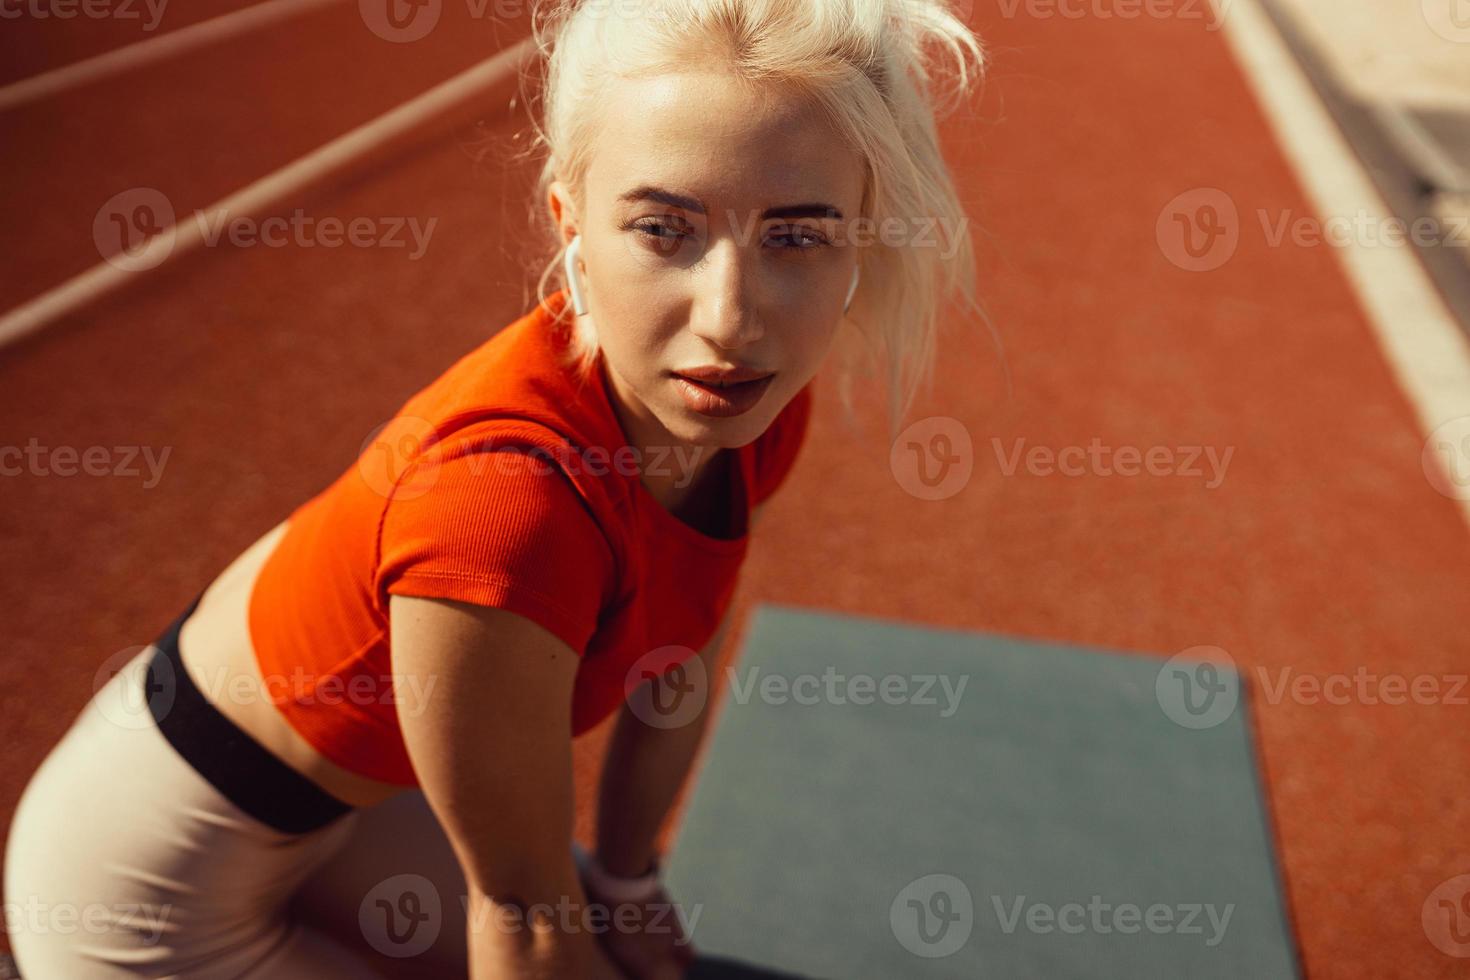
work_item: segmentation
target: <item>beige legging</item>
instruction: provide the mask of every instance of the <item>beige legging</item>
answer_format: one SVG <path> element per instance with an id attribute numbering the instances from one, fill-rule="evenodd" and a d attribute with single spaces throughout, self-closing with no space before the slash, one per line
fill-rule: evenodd
<path id="1" fill-rule="evenodd" d="M 196 980 L 327 980 L 333 978 L 465 977 L 464 879 L 447 841 L 419 791 L 410 791 L 376 807 L 354 811 L 325 828 L 299 835 L 280 832 L 246 814 L 221 794 L 176 753 L 153 723 L 141 692 L 149 645 L 98 691 L 31 778 L 14 814 L 5 853 L 4 892 L 6 923 L 18 968 L 25 980 L 96 980 L 145 977 Z"/>

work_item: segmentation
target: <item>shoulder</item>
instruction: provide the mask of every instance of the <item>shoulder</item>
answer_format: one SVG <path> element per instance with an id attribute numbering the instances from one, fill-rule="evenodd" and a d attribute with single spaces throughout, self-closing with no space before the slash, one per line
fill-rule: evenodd
<path id="1" fill-rule="evenodd" d="M 533 440 L 505 436 L 503 424 L 476 423 L 449 434 L 416 459 L 400 486 L 385 504 L 379 530 L 378 584 L 380 595 L 395 594 L 454 599 L 519 612 L 547 627 L 580 650 L 596 623 L 601 604 L 614 588 L 616 563 L 608 537 L 572 481 Z"/>
<path id="2" fill-rule="evenodd" d="M 438 536 L 521 533 L 545 536 L 554 533 L 595 542 L 602 540 L 602 527 L 577 485 L 560 464 L 566 455 L 550 447 L 548 439 L 526 435 L 539 428 L 529 423 L 486 420 L 464 426 L 438 439 L 413 462 L 386 504 L 384 522 L 427 521 Z"/>

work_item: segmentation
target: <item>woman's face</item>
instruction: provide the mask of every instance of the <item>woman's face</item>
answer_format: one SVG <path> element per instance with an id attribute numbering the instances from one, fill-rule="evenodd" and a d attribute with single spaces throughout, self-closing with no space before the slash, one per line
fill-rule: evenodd
<path id="1" fill-rule="evenodd" d="M 820 112 L 789 89 L 769 85 L 753 88 L 723 74 L 693 72 L 618 81 L 599 111 L 603 117 L 586 178 L 584 214 L 576 214 L 566 185 L 552 186 L 550 207 L 565 236 L 581 233 L 582 281 L 624 427 L 635 446 L 694 445 L 715 449 L 740 447 L 754 440 L 816 372 L 835 335 L 858 256 L 844 231 L 858 215 L 865 182 L 861 158 L 845 146 Z M 702 394 L 675 374 L 702 368 L 745 368 L 772 375 L 763 385 L 724 397 Z"/>

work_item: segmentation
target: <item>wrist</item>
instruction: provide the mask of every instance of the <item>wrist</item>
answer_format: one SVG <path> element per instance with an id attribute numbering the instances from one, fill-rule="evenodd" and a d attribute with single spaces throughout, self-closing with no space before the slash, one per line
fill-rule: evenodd
<path id="1" fill-rule="evenodd" d="M 574 852 L 584 884 L 599 897 L 615 902 L 645 901 L 656 896 L 661 887 L 661 862 L 658 854 L 652 857 L 647 868 L 642 874 L 631 876 L 614 874 L 605 867 L 596 855 L 587 852 L 574 844 Z"/>

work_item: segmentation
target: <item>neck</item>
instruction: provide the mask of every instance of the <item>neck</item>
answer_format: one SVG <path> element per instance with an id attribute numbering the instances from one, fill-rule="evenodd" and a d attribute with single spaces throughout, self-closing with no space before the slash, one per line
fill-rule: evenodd
<path id="1" fill-rule="evenodd" d="M 721 452 L 675 439 L 650 411 L 630 392 L 624 390 L 620 379 L 607 368 L 605 357 L 598 357 L 598 365 L 609 400 L 626 441 L 635 451 L 640 481 L 665 509 L 674 511 L 695 487 Z"/>

